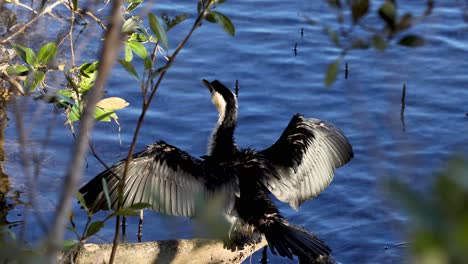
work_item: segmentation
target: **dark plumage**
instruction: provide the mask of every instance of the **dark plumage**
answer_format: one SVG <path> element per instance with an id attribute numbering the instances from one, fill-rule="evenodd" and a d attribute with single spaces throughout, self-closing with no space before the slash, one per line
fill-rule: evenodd
<path id="1" fill-rule="evenodd" d="M 316 196 L 331 182 L 335 169 L 347 163 L 353 156 L 352 147 L 341 131 L 332 125 L 321 120 L 306 118 L 298 114 L 294 116 L 278 140 L 270 147 L 261 151 L 250 149 L 239 149 L 234 140 L 234 133 L 237 120 L 237 100 L 233 93 L 217 80 L 210 82 L 202 80 L 211 92 L 213 104 L 217 107 L 219 114 L 218 122 L 212 134 L 208 154 L 200 159 L 195 158 L 173 146 L 161 141 L 149 146 L 143 151 L 134 155 L 129 168 L 124 189 L 124 208 L 136 203 L 147 203 L 151 205 L 151 209 L 171 215 L 194 216 L 201 210 L 197 201 L 206 201 L 215 196 L 223 196 L 224 215 L 233 225 L 230 232 L 240 232 L 245 234 L 245 230 L 263 234 L 266 238 L 272 253 L 291 258 L 296 255 L 303 261 L 313 262 L 321 256 L 328 256 L 332 250 L 316 236 L 303 229 L 290 224 L 280 213 L 269 197 L 270 192 L 281 201 L 288 203 L 297 210 L 301 203 Z M 87 204 L 94 211 L 109 209 L 102 187 L 102 178 L 108 183 L 112 209 L 117 208 L 118 194 L 118 182 L 126 162 L 122 160 L 100 174 L 80 189 Z"/>

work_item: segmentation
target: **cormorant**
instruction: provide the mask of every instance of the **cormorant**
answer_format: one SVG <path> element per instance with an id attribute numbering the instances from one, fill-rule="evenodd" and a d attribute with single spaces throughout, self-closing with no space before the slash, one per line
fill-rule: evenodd
<path id="1" fill-rule="evenodd" d="M 210 140 L 208 154 L 200 159 L 193 157 L 176 147 L 161 141 L 148 146 L 144 151 L 134 154 L 129 167 L 124 188 L 123 207 L 128 207 L 137 203 L 146 203 L 151 205 L 151 209 L 170 215 L 193 217 L 200 211 L 200 202 L 221 195 L 223 199 L 224 214 L 230 221 L 232 225 L 230 232 L 249 232 L 264 235 L 272 252 L 291 258 L 295 255 L 302 261 L 313 262 L 318 258 L 328 256 L 332 250 L 317 237 L 302 228 L 290 224 L 282 215 L 269 197 L 271 193 L 281 201 L 289 203 L 291 207 L 297 210 L 301 203 L 315 197 L 329 185 L 332 180 L 335 169 L 342 166 L 353 158 L 352 146 L 342 132 L 330 123 L 312 118 L 306 118 L 299 114 L 294 115 L 279 139 L 269 148 L 259 151 L 252 149 L 239 149 L 233 139 L 237 120 L 237 98 L 230 90 L 217 80 L 210 82 L 203 80 L 211 94 L 211 99 L 219 113 L 219 118 Z M 107 181 L 112 208 L 116 210 L 118 202 L 118 180 L 124 169 L 125 159 L 112 166 L 98 175 L 79 190 L 89 208 L 94 211 L 109 209 L 103 190 L 102 177 Z"/>

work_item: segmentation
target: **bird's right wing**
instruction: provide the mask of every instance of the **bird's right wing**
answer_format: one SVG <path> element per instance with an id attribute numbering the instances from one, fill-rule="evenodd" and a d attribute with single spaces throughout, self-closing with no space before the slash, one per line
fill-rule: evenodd
<path id="1" fill-rule="evenodd" d="M 315 197 L 329 185 L 332 180 L 335 169 L 342 166 L 352 159 L 353 155 L 352 146 L 342 132 L 337 128 L 331 124 L 321 120 L 312 118 L 305 118 L 297 113 L 292 119 L 276 143 L 270 147 L 260 152 L 274 165 L 278 173 L 279 177 L 267 177 L 263 179 L 264 185 L 281 201 L 289 203 L 291 207 L 297 210 L 301 203 Z"/>
<path id="2" fill-rule="evenodd" d="M 200 160 L 192 157 L 185 152 L 164 142 L 161 141 L 147 147 L 144 151 L 135 154 L 129 166 L 125 182 L 123 196 L 123 208 L 140 203 L 145 203 L 151 205 L 151 209 L 165 214 L 190 217 L 195 215 L 209 199 L 222 199 L 222 207 L 227 212 L 232 210 L 236 194 L 238 194 L 238 181 L 236 176 L 229 177 L 228 172 L 216 171 L 216 168 L 208 167 Z M 118 206 L 118 186 L 124 170 L 125 160 L 121 160 L 94 178 L 79 190 L 88 206 L 92 211 L 109 210 L 108 202 L 103 189 L 103 178 L 107 182 L 110 200 L 111 208 L 116 210 Z"/>

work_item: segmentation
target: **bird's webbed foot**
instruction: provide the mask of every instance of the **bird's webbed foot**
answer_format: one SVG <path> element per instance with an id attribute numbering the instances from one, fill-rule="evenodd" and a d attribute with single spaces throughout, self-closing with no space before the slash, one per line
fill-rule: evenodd
<path id="1" fill-rule="evenodd" d="M 251 233 L 247 233 L 237 230 L 231 230 L 228 237 L 225 238 L 223 242 L 224 242 L 224 248 L 228 249 L 232 251 L 241 250 L 243 250 L 245 245 L 249 245 L 259 243 L 261 240 L 261 234 L 256 232 Z"/>

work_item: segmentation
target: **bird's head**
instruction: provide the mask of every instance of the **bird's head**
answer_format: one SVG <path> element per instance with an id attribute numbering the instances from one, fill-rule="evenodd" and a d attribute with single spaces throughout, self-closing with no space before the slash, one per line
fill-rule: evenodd
<path id="1" fill-rule="evenodd" d="M 224 118 L 226 113 L 232 117 L 237 118 L 237 100 L 235 95 L 225 86 L 217 80 L 210 82 L 204 79 L 202 81 L 209 90 L 211 94 L 211 101 L 216 107 L 219 113 L 220 121 Z"/>

